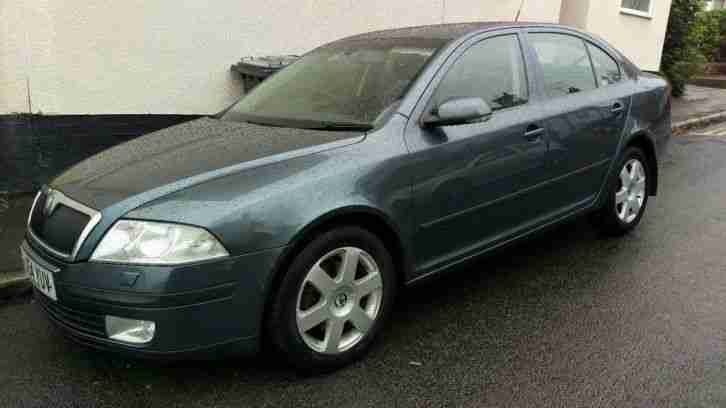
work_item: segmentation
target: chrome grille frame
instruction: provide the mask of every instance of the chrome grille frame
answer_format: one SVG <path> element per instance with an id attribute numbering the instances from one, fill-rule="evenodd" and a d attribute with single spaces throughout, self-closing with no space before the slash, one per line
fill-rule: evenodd
<path id="1" fill-rule="evenodd" d="M 102 216 L 100 212 L 68 197 L 61 192 L 50 188 L 42 188 L 36 195 L 33 202 L 27 222 L 27 230 L 31 238 L 44 249 L 57 257 L 67 261 L 74 261 L 81 247 L 90 233 L 100 221 Z M 74 244 L 72 252 L 69 254 L 58 250 L 46 243 L 35 234 L 31 226 L 31 222 L 37 202 L 43 193 L 49 194 L 52 190 L 56 202 L 77 211 L 89 216 L 89 220 Z"/>

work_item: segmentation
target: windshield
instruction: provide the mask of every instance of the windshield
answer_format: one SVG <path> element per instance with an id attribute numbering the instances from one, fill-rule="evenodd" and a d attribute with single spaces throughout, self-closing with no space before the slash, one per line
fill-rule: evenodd
<path id="1" fill-rule="evenodd" d="M 259 85 L 226 113 L 221 119 L 277 126 L 329 129 L 371 129 L 395 107 L 413 81 L 440 45 L 427 41 L 422 45 L 420 40 L 414 41 L 399 40 L 367 41 L 362 44 L 356 42 L 323 47 L 308 54 Z"/>

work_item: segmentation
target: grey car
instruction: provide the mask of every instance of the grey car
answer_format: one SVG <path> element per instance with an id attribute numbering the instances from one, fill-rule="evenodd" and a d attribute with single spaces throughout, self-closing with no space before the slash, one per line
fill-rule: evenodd
<path id="1" fill-rule="evenodd" d="M 232 353 L 254 353 L 266 346 L 279 351 L 297 368 L 312 371 L 337 369 L 363 355 L 383 328 L 399 289 L 586 213 L 604 233 L 621 236 L 639 224 L 649 198 L 657 193 L 658 158 L 670 136 L 670 87 L 663 78 L 641 71 L 603 40 L 571 28 L 535 23 L 470 23 L 395 29 L 353 36 L 320 47 L 268 79 L 221 115 L 195 120 L 137 138 L 73 166 L 40 190 L 34 203 L 21 251 L 39 304 L 63 333 L 88 346 L 134 355 L 165 358 L 218 357 Z"/>

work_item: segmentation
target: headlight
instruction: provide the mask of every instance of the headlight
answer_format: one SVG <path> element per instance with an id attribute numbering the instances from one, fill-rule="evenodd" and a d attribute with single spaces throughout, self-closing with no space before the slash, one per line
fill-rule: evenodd
<path id="1" fill-rule="evenodd" d="M 178 264 L 198 261 L 222 257 L 229 255 L 225 248 L 207 231 L 202 228 L 176 224 L 146 221 L 126 220 L 119 220 L 105 235 L 91 256 L 91 260 L 98 261 L 135 264 Z"/>

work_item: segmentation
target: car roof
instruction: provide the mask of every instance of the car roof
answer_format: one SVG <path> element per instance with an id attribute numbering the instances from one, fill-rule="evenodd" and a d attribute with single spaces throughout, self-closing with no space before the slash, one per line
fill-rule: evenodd
<path id="1" fill-rule="evenodd" d="M 383 47 L 394 47 L 399 46 L 437 49 L 452 41 L 473 33 L 512 27 L 565 27 L 560 25 L 548 23 L 500 21 L 485 21 L 481 22 L 455 23 L 416 26 L 368 32 L 347 37 L 331 42 L 320 47 L 324 49 L 337 48 Z"/>
<path id="2" fill-rule="evenodd" d="M 475 22 L 453 23 L 415 26 L 375 31 L 350 36 L 324 45 L 318 48 L 354 47 L 367 46 L 419 46 L 437 49 L 452 41 L 474 33 L 508 28 L 543 27 L 566 30 L 584 35 L 594 40 L 598 40 L 618 56 L 625 64 L 630 76 L 637 76 L 639 72 L 638 68 L 618 50 L 615 49 L 598 37 L 575 28 L 559 24 L 539 22 L 489 21 Z"/>
<path id="3" fill-rule="evenodd" d="M 471 33 L 508 27 L 540 26 L 557 27 L 565 27 L 560 25 L 548 23 L 526 22 L 494 21 L 485 21 L 481 22 L 455 23 L 444 24 L 428 25 L 407 27 L 375 31 L 351 36 L 331 43 L 332 44 L 341 42 L 354 41 L 396 39 L 400 38 L 441 40 L 450 41 Z"/>

